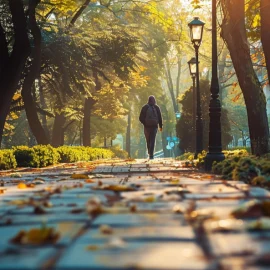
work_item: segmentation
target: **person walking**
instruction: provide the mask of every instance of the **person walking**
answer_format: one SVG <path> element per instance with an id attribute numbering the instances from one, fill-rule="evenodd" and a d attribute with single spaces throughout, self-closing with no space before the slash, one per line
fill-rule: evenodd
<path id="1" fill-rule="evenodd" d="M 162 119 L 160 107 L 156 105 L 156 100 L 155 98 L 152 94 L 148 99 L 148 103 L 143 106 L 140 113 L 139 120 L 144 126 L 144 133 L 147 145 L 148 155 L 149 155 L 149 159 L 153 159 L 154 157 L 154 152 L 156 136 L 158 128 L 159 126 L 159 130 L 162 131 Z"/>

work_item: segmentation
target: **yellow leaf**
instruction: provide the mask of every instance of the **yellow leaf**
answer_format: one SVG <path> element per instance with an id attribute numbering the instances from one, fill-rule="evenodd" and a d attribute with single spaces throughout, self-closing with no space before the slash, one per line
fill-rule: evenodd
<path id="1" fill-rule="evenodd" d="M 73 179 L 88 179 L 88 176 L 87 175 L 79 174 L 74 174 L 70 177 Z"/>
<path id="2" fill-rule="evenodd" d="M 150 197 L 146 197 L 144 200 L 144 202 L 148 202 L 151 203 L 156 201 L 156 198 L 153 196 L 148 196 Z"/>
<path id="3" fill-rule="evenodd" d="M 21 182 L 22 183 L 19 183 L 17 187 L 19 188 L 17 189 L 26 189 L 27 188 L 26 184 Z"/>

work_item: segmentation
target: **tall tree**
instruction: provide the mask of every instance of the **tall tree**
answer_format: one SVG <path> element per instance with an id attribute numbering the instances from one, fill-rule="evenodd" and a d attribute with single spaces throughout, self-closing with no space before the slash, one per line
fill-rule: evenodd
<path id="1" fill-rule="evenodd" d="M 41 52 L 41 41 L 42 43 L 41 33 L 40 29 L 37 23 L 36 14 L 36 10 L 38 3 L 39 5 L 40 0 L 34 0 L 29 2 L 29 26 L 31 33 L 33 37 L 33 45 L 31 55 L 31 60 L 27 71 L 27 75 L 25 77 L 22 88 L 22 94 L 24 105 L 25 110 L 29 125 L 32 131 L 32 132 L 36 139 L 38 144 L 49 144 L 49 139 L 46 134 L 45 130 L 41 124 L 38 115 L 36 107 L 36 103 L 33 97 L 32 92 L 33 88 L 35 92 L 34 84 L 35 80 L 40 76 L 41 60 L 42 53 Z"/>
<path id="2" fill-rule="evenodd" d="M 245 24 L 245 0 L 222 0 L 221 3 L 224 16 L 221 27 L 221 35 L 225 41 L 230 52 L 231 57 L 238 80 L 243 93 L 247 110 L 252 153 L 260 155 L 269 152 L 269 147 L 268 143 L 269 137 L 268 121 L 266 111 L 266 102 L 264 93 L 254 70 L 250 56 L 250 51 Z"/>
<path id="3" fill-rule="evenodd" d="M 269 0 L 260 0 L 260 4 L 261 24 L 261 40 L 265 57 L 266 66 L 268 75 L 268 81 L 270 81 L 270 30 L 269 32 L 270 26 L 270 4 Z"/>
<path id="4" fill-rule="evenodd" d="M 30 52 L 30 45 L 27 32 L 26 14 L 25 14 L 23 2 L 20 0 L 10 0 L 8 1 L 2 1 L 0 5 L 2 15 L 5 12 L 6 12 L 4 18 L 11 15 L 12 26 L 14 34 L 14 42 L 11 51 L 9 49 L 8 38 L 5 31 L 5 23 L 9 20 L 4 21 L 2 16 L 0 20 L 0 57 L 1 61 L 0 68 L 0 92 L 1 96 L 0 103 L 0 145 L 2 140 L 3 131 L 7 115 L 8 115 L 13 95 L 16 91 L 24 69 L 25 63 Z"/>

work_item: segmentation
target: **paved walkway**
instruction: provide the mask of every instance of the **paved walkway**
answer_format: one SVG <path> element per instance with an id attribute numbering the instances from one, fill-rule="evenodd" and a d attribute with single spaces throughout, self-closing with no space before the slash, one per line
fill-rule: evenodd
<path id="1" fill-rule="evenodd" d="M 55 168 L 37 169 L 25 169 L 18 172 L 4 172 L 0 177 L 0 269 L 47 269 L 68 270 L 97 269 L 101 270 L 112 269 L 149 269 L 180 270 L 211 269 L 238 270 L 269 269 L 270 261 L 270 219 L 265 216 L 270 216 L 270 193 L 263 189 L 249 186 L 241 182 L 225 181 L 220 180 L 211 175 L 203 174 L 183 168 L 180 161 L 162 159 L 149 162 L 145 160 L 130 161 L 109 161 L 97 166 L 87 163 L 62 165 Z"/>

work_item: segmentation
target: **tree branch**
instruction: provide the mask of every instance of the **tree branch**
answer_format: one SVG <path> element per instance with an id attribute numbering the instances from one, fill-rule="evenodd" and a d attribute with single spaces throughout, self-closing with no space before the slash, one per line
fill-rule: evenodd
<path id="1" fill-rule="evenodd" d="M 74 26 L 74 25 L 77 20 L 81 15 L 85 9 L 86 9 L 90 2 L 90 0 L 86 0 L 84 3 L 75 14 L 71 20 L 69 24 L 68 29 L 69 29 Z"/>

